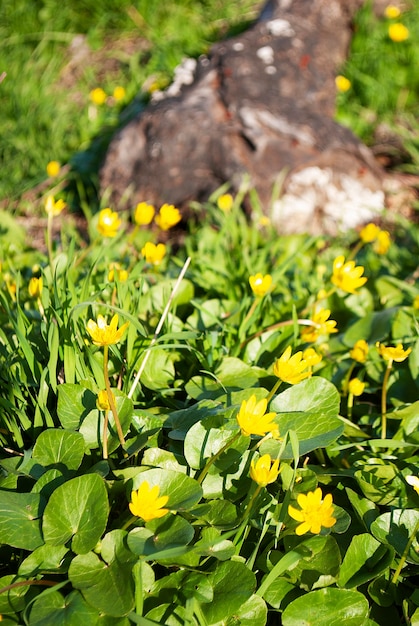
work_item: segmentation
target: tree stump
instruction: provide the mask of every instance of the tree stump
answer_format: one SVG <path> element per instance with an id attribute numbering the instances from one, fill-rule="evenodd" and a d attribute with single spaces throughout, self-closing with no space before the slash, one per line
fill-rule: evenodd
<path id="1" fill-rule="evenodd" d="M 203 201 L 222 184 L 229 180 L 233 192 L 237 191 L 246 176 L 259 195 L 262 205 L 280 233 L 303 232 L 335 234 L 338 230 L 354 227 L 373 218 L 383 208 L 382 173 L 368 148 L 348 130 L 334 121 L 335 103 L 335 77 L 346 56 L 351 37 L 351 21 L 355 12 L 363 4 L 363 0 L 269 0 L 254 25 L 240 35 L 215 44 L 208 55 L 195 60 L 189 59 L 178 69 L 174 82 L 165 92 L 158 94 L 142 112 L 117 133 L 111 142 L 100 173 L 101 193 L 108 193 L 113 206 L 120 209 L 135 206 L 136 202 L 147 201 L 158 206 L 166 202 L 185 208 L 191 200 Z M 284 179 L 281 197 L 272 201 L 272 190 L 280 176 Z"/>

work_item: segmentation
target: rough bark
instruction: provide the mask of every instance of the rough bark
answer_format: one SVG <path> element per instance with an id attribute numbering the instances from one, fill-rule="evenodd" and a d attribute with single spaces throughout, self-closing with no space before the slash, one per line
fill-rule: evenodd
<path id="1" fill-rule="evenodd" d="M 302 231 L 334 233 L 338 227 L 351 227 L 370 219 L 383 203 L 381 172 L 369 150 L 348 130 L 335 122 L 335 75 L 346 57 L 351 36 L 351 19 L 364 0 L 270 0 L 264 7 L 257 22 L 244 33 L 214 45 L 209 54 L 195 62 L 190 59 L 179 69 L 173 84 L 115 136 L 110 144 L 101 172 L 101 190 L 108 193 L 115 208 L 124 208 L 145 200 L 158 206 L 167 201 L 184 208 L 192 200 L 204 200 L 224 182 L 229 181 L 233 191 L 238 189 L 246 174 L 259 194 L 262 204 L 281 232 Z M 281 199 L 271 202 L 274 183 L 285 172 L 286 178 Z"/>

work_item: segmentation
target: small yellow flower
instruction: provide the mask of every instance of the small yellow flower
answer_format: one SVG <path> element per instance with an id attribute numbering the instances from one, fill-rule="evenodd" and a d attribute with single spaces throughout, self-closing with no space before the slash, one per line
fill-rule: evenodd
<path id="1" fill-rule="evenodd" d="M 354 360 L 360 363 L 365 363 L 368 354 L 369 348 L 368 343 L 363 339 L 359 339 L 361 340 L 357 340 L 353 347 L 350 351 L 350 357 Z"/>
<path id="2" fill-rule="evenodd" d="M 58 176 L 60 172 L 60 163 L 57 161 L 51 161 L 47 164 L 46 169 L 47 173 L 49 177 L 53 178 Z"/>
<path id="3" fill-rule="evenodd" d="M 50 195 L 46 197 L 45 208 L 47 214 L 53 216 L 58 216 L 66 206 L 66 204 L 61 198 L 55 201 L 54 196 Z"/>
<path id="4" fill-rule="evenodd" d="M 104 104 L 107 98 L 105 91 L 101 88 L 100 89 L 99 87 L 92 90 L 89 95 L 90 99 L 94 104 L 99 106 Z"/>
<path id="5" fill-rule="evenodd" d="M 109 268 L 108 277 L 108 282 L 114 282 L 117 276 L 118 282 L 126 282 L 128 278 L 128 271 L 122 268 L 119 263 L 111 263 Z"/>
<path id="6" fill-rule="evenodd" d="M 365 383 L 359 379 L 358 378 L 354 378 L 349 381 L 348 386 L 348 392 L 354 396 L 361 396 L 365 388 Z"/>
<path id="7" fill-rule="evenodd" d="M 264 215 L 261 215 L 258 220 L 258 226 L 261 228 L 265 228 L 270 226 L 271 224 L 271 220 L 268 216 Z"/>
<path id="8" fill-rule="evenodd" d="M 419 310 L 419 295 L 416 295 L 413 301 L 413 307 L 415 310 Z"/>
<path id="9" fill-rule="evenodd" d="M 279 359 L 274 363 L 273 370 L 275 375 L 284 382 L 291 384 L 297 384 L 303 380 L 311 376 L 309 362 L 304 359 L 302 351 L 298 351 L 291 357 L 291 348 L 289 345 Z"/>
<path id="10" fill-rule="evenodd" d="M 272 276 L 268 274 L 263 276 L 261 273 L 256 273 L 258 274 L 249 277 L 249 283 L 253 292 L 255 296 L 262 297 L 269 291 L 272 285 Z"/>
<path id="11" fill-rule="evenodd" d="M 322 500 L 322 492 L 319 487 L 313 492 L 309 492 L 306 494 L 298 494 L 297 501 L 302 510 L 299 510 L 290 505 L 288 507 L 288 513 L 295 521 L 302 522 L 296 529 L 296 534 L 301 535 L 310 532 L 314 534 L 320 534 L 322 527 L 330 528 L 337 522 L 333 515 L 334 509 L 331 494 L 327 494 Z"/>
<path id="12" fill-rule="evenodd" d="M 308 367 L 312 367 L 318 364 L 322 361 L 322 356 L 316 352 L 313 348 L 310 347 L 305 350 L 304 350 L 302 359 L 303 358 L 307 363 Z"/>
<path id="13" fill-rule="evenodd" d="M 116 86 L 113 92 L 113 97 L 116 101 L 120 101 L 124 99 L 126 94 L 124 87 L 120 86 Z"/>
<path id="14" fill-rule="evenodd" d="M 151 242 L 146 242 L 141 251 L 141 253 L 145 258 L 147 263 L 156 266 L 160 265 L 166 253 L 166 247 L 164 243 L 155 244 Z"/>
<path id="15" fill-rule="evenodd" d="M 390 235 L 388 231 L 381 230 L 378 234 L 377 238 L 373 246 L 374 251 L 378 254 L 382 255 L 386 254 L 389 248 L 391 243 L 391 239 Z"/>
<path id="16" fill-rule="evenodd" d="M 361 240 L 365 243 L 370 243 L 376 240 L 378 236 L 381 231 L 380 227 L 373 223 L 369 223 L 364 226 L 361 230 L 359 234 Z"/>
<path id="17" fill-rule="evenodd" d="M 160 486 L 155 484 L 152 488 L 147 481 L 143 481 L 138 490 L 131 493 L 131 501 L 129 504 L 129 508 L 132 514 L 143 519 L 146 522 L 165 516 L 169 511 L 169 509 L 163 508 L 170 498 L 167 495 L 159 496 Z"/>
<path id="18" fill-rule="evenodd" d="M 333 262 L 333 272 L 331 280 L 334 285 L 348 293 L 355 294 L 357 289 L 363 286 L 367 282 L 367 278 L 362 276 L 364 270 L 364 266 L 355 266 L 355 261 L 349 261 L 345 263 L 345 259 L 343 255 L 339 255 Z"/>
<path id="19" fill-rule="evenodd" d="M 110 405 L 108 395 L 106 390 L 100 390 L 97 395 L 96 403 L 96 407 L 100 410 L 104 411 L 108 411 L 110 409 Z"/>
<path id="20" fill-rule="evenodd" d="M 149 225 L 152 221 L 155 214 L 155 210 L 154 206 L 146 202 L 142 202 L 136 205 L 134 216 L 134 219 L 137 225 L 141 226 L 144 225 Z"/>
<path id="21" fill-rule="evenodd" d="M 338 91 L 342 93 L 347 92 L 351 87 L 351 81 L 344 76 L 342 75 L 337 75 L 335 78 L 335 84 Z"/>
<path id="22" fill-rule="evenodd" d="M 301 331 L 301 339 L 306 342 L 316 342 L 319 336 L 326 335 L 337 332 L 336 326 L 337 322 L 329 319 L 331 312 L 329 309 L 320 309 L 314 313 L 311 319 L 315 326 L 304 327 Z"/>
<path id="23" fill-rule="evenodd" d="M 233 206 L 234 202 L 233 196 L 230 194 L 222 194 L 217 200 L 217 205 L 220 210 L 226 213 L 230 212 Z"/>
<path id="24" fill-rule="evenodd" d="M 277 424 L 273 421 L 276 414 L 272 412 L 266 414 L 267 404 L 267 400 L 263 399 L 256 403 L 256 396 L 253 394 L 249 399 L 242 402 L 240 409 L 237 415 L 237 420 L 243 435 L 246 436 L 255 435 L 264 436 L 269 432 L 276 432 L 278 428 Z"/>
<path id="25" fill-rule="evenodd" d="M 112 238 L 116 236 L 119 229 L 121 225 L 121 221 L 119 217 L 117 212 L 113 211 L 109 208 L 105 208 L 100 211 L 97 226 L 97 230 L 103 237 L 107 237 Z"/>
<path id="26" fill-rule="evenodd" d="M 384 13 L 385 17 L 389 19 L 393 19 L 397 18 L 401 15 L 401 11 L 400 10 L 397 6 L 393 5 L 388 5 L 385 9 Z"/>
<path id="27" fill-rule="evenodd" d="M 377 342 L 376 346 L 380 354 L 385 361 L 389 361 L 402 362 L 407 358 L 412 350 L 412 348 L 408 348 L 408 349 L 404 351 L 402 343 L 394 347 L 392 346 L 386 346 L 378 342 Z"/>
<path id="28" fill-rule="evenodd" d="M 405 477 L 406 482 L 410 485 L 411 485 L 418 495 L 419 495 L 419 479 L 417 476 L 411 475 L 409 475 Z"/>
<path id="29" fill-rule="evenodd" d="M 166 231 L 168 230 L 178 223 L 181 219 L 181 215 L 179 210 L 173 206 L 175 205 L 163 204 L 158 214 L 155 219 L 156 224 L 161 230 Z"/>
<path id="30" fill-rule="evenodd" d="M 129 324 L 129 322 L 124 323 L 118 330 L 118 314 L 115 314 L 112 318 L 110 324 L 108 325 L 106 320 L 102 315 L 98 315 L 97 322 L 91 319 L 87 323 L 86 328 L 91 337 L 92 340 L 95 345 L 104 346 L 116 344 L 120 341 L 125 331 Z"/>
<path id="31" fill-rule="evenodd" d="M 389 36 L 392 41 L 397 43 L 402 42 L 408 39 L 409 35 L 409 31 L 407 27 L 401 23 L 397 22 L 389 25 L 388 32 Z"/>
<path id="32" fill-rule="evenodd" d="M 43 281 L 42 277 L 36 278 L 37 277 L 32 277 L 29 282 L 28 289 L 29 295 L 33 298 L 38 298 L 41 296 L 43 285 Z"/>
<path id="33" fill-rule="evenodd" d="M 275 482 L 280 472 L 279 469 L 279 459 L 276 459 L 272 464 L 272 460 L 269 454 L 265 454 L 256 461 L 254 459 L 251 461 L 250 476 L 259 486 L 264 487 L 271 483 Z"/>

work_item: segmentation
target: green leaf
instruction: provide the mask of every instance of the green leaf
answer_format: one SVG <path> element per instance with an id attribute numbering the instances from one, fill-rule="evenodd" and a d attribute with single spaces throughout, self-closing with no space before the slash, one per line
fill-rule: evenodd
<path id="1" fill-rule="evenodd" d="M 60 429 L 54 429 L 50 428 L 40 434 L 35 444 L 32 455 L 33 460 L 36 461 L 46 468 L 52 465 L 61 464 L 70 470 L 77 470 L 81 463 L 84 455 L 84 439 L 79 433 Z"/>
<path id="2" fill-rule="evenodd" d="M 412 509 L 402 510 L 404 509 L 395 509 L 381 515 L 371 524 L 371 531 L 375 538 L 386 545 L 392 546 L 399 556 L 403 554 L 410 537 L 417 529 L 419 522 L 419 511 Z M 410 548 L 407 557 L 407 562 L 419 564 L 419 543 L 416 536 Z"/>
<path id="3" fill-rule="evenodd" d="M 325 587 L 335 583 L 338 574 L 341 561 L 340 552 L 335 539 L 331 536 L 315 536 L 303 541 L 300 545 L 310 551 L 310 555 L 301 559 L 288 575 L 291 577 L 292 582 L 297 582 L 301 588 L 309 591 L 316 588 Z"/>
<path id="4" fill-rule="evenodd" d="M 395 498 L 398 497 L 402 484 L 399 471 L 396 465 L 377 458 L 375 463 L 371 462 L 363 465 L 362 469 L 356 470 L 354 475 L 365 496 L 371 501 L 381 505 L 395 504 Z"/>
<path id="5" fill-rule="evenodd" d="M 44 500 L 40 494 L 30 493 L 19 493 L 0 491 L 0 538 L 1 543 L 26 550 L 33 550 L 45 543 L 42 538 L 40 524 L 40 518 L 44 505 Z"/>
<path id="6" fill-rule="evenodd" d="M 157 391 L 170 388 L 173 383 L 175 375 L 175 370 L 173 360 L 173 354 L 164 349 L 156 347 L 153 347 L 150 351 L 141 378 L 141 383 L 148 388 Z"/>
<path id="7" fill-rule="evenodd" d="M 340 405 L 340 396 L 334 385 L 322 377 L 313 377 L 287 389 L 272 400 L 270 409 L 278 413 L 277 421 L 282 439 L 290 429 L 295 432 L 299 443 L 299 452 L 301 456 L 313 450 L 327 446 L 337 440 L 344 430 L 344 424 L 338 417 Z M 261 448 L 262 455 L 268 453 L 274 458 L 278 455 L 282 442 L 269 439 L 262 443 Z M 282 459 L 288 459 L 293 458 L 292 446 L 288 442 L 282 454 Z"/>
<path id="8" fill-rule="evenodd" d="M 339 586 L 349 588 L 357 587 L 380 575 L 390 566 L 394 557 L 394 551 L 381 543 L 368 533 L 364 533 L 353 537 L 349 546 L 345 553 L 344 559 L 341 566 L 338 582 Z"/>
<path id="9" fill-rule="evenodd" d="M 254 387 L 258 381 L 258 376 L 252 368 L 239 359 L 234 357 L 225 357 L 213 374 L 209 373 L 205 376 L 195 376 L 186 384 L 185 388 L 188 394 L 193 398 L 198 400 L 219 398 L 229 392 Z"/>
<path id="10" fill-rule="evenodd" d="M 346 488 L 346 492 L 349 500 L 353 508 L 359 519 L 363 524 L 367 530 L 370 530 L 371 523 L 378 517 L 379 513 L 379 509 L 377 505 L 376 505 L 367 498 L 363 497 L 353 490 L 349 488 Z"/>
<path id="11" fill-rule="evenodd" d="M 84 437 L 85 444 L 90 449 L 97 449 L 102 447 L 102 443 L 104 422 L 104 411 L 99 411 L 96 407 L 89 412 L 83 420 L 79 429 L 80 434 Z M 123 434 L 126 435 L 130 427 L 133 414 L 133 402 L 122 392 L 116 389 L 113 389 L 117 411 Z M 112 411 L 108 411 L 108 452 L 110 453 L 116 449 L 120 444 Z"/>
<path id="12" fill-rule="evenodd" d="M 53 545 L 63 545 L 70 542 L 71 548 L 76 554 L 85 554 L 95 546 L 104 532 L 107 523 L 109 506 L 105 484 L 101 477 L 96 474 L 88 474 L 71 479 L 57 488 L 52 494 L 45 509 L 43 519 L 43 534 L 46 543 Z"/>
<path id="13" fill-rule="evenodd" d="M 165 506 L 170 509 L 178 511 L 188 510 L 198 503 L 202 496 L 202 487 L 193 479 L 180 472 L 155 468 L 137 474 L 133 479 L 133 490 L 137 490 L 143 481 L 147 481 L 150 487 L 157 485 L 160 487 L 159 495 L 169 495 L 169 500 Z"/>
<path id="14" fill-rule="evenodd" d="M 138 556 L 147 557 L 147 560 L 172 561 L 190 551 L 188 545 L 192 540 L 194 536 L 194 529 L 187 521 L 179 516 L 167 515 L 165 517 L 148 523 L 146 528 L 139 527 L 132 530 L 129 534 L 127 540 L 127 544 L 132 553 Z"/>
<path id="15" fill-rule="evenodd" d="M 214 571 L 208 575 L 208 580 L 213 589 L 214 597 L 212 603 L 201 605 L 201 609 L 209 625 L 222 621 L 226 621 L 228 617 L 234 615 L 253 594 L 256 584 L 256 578 L 253 572 L 246 567 L 243 563 L 236 561 L 226 561 L 228 562 L 219 563 Z"/>
<path id="16" fill-rule="evenodd" d="M 49 624 L 56 626 L 82 626 L 96 626 L 99 615 L 97 610 L 86 603 L 78 591 L 72 591 L 66 598 L 58 591 L 53 591 L 50 593 L 43 593 L 36 599 L 31 609 L 29 622 L 29 626 L 45 626 Z"/>
<path id="17" fill-rule="evenodd" d="M 286 607 L 282 615 L 282 626 L 343 626 L 363 626 L 368 617 L 369 611 L 369 605 L 364 595 L 356 591 L 345 590 L 327 587 L 323 589 L 309 592 L 293 601 Z"/>
<path id="18" fill-rule="evenodd" d="M 0 615 L 13 614 L 17 613 L 25 608 L 26 602 L 25 595 L 29 590 L 29 585 L 14 586 L 6 592 L 0 593 Z M 0 578 L 0 589 L 7 587 L 15 583 L 22 582 L 24 579 L 17 578 L 14 573 Z"/>
<path id="19" fill-rule="evenodd" d="M 128 614 L 134 607 L 134 588 L 131 567 L 125 562 L 119 562 L 117 559 L 108 564 L 101 560 L 96 554 L 90 552 L 75 557 L 70 564 L 68 575 L 73 586 L 81 591 L 86 601 L 97 610 L 111 616 L 120 617 Z"/>
<path id="20" fill-rule="evenodd" d="M 58 386 L 58 398 L 57 411 L 58 417 L 63 428 L 71 430 L 77 429 L 82 422 L 91 411 L 96 409 L 96 394 L 82 385 L 69 383 L 64 383 Z"/>
<path id="21" fill-rule="evenodd" d="M 33 551 L 20 565 L 18 571 L 21 576 L 34 576 L 40 572 L 56 572 L 60 570 L 60 567 L 65 556 L 68 552 L 68 549 L 64 546 L 53 546 L 44 544 Z"/>

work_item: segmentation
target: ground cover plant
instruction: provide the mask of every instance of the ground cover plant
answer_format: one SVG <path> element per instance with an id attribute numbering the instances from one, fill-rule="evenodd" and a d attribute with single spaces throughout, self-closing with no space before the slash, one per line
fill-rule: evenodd
<path id="1" fill-rule="evenodd" d="M 66 183 L 73 175 L 53 159 L 48 164 L 48 185 L 39 200 L 43 217 L 45 247 L 29 246 L 20 223 L 5 214 L 0 235 L 0 416 L 0 614 L 5 624 L 48 625 L 262 625 L 415 624 L 419 621 L 419 563 L 418 378 L 419 370 L 417 258 L 419 246 L 418 225 L 389 214 L 388 226 L 371 224 L 333 239 L 300 235 L 279 237 L 261 211 L 257 196 L 245 181 L 236 196 L 225 185 L 203 206 L 194 203 L 186 231 L 180 231 L 181 212 L 171 204 L 155 208 L 144 201 L 127 213 L 117 213 L 100 198 L 97 207 L 85 201 L 82 207 L 88 223 L 81 233 L 74 228 Z M 389 17 L 377 22 L 380 33 L 397 19 Z M 246 216 L 241 208 L 245 194 L 253 210 Z"/>

